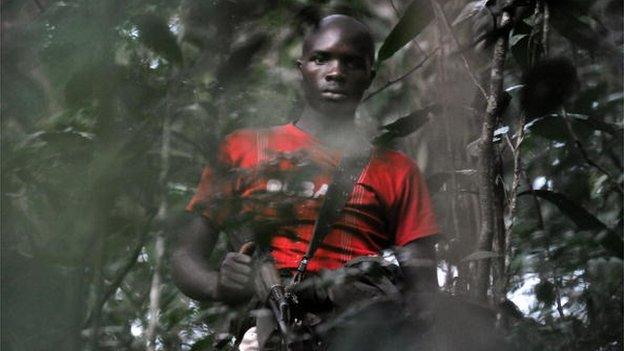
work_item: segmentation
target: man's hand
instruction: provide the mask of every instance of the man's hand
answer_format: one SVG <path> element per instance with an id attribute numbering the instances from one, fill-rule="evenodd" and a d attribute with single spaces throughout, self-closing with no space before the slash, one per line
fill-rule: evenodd
<path id="1" fill-rule="evenodd" d="M 231 301 L 238 301 L 250 297 L 252 293 L 251 282 L 252 272 L 251 257 L 242 253 L 228 252 L 225 257 L 220 268 L 218 289 L 217 296 L 220 300 Z"/>
<path id="2" fill-rule="evenodd" d="M 171 257 L 172 267 L 172 275 L 174 282 L 183 293 L 196 300 L 203 301 L 221 300 L 230 303 L 239 303 L 251 296 L 252 289 L 249 288 L 252 272 L 250 255 L 253 251 L 254 246 L 250 243 L 243 245 L 240 253 L 227 253 L 219 271 L 210 268 L 210 257 L 218 239 L 218 231 L 213 228 L 209 221 L 202 217 L 193 218 L 187 229 L 179 236 Z"/>

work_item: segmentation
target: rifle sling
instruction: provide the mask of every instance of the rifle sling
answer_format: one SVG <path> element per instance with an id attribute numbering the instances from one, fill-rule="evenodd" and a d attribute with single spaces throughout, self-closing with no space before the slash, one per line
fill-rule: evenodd
<path id="1" fill-rule="evenodd" d="M 330 231 L 332 227 L 339 217 L 363 170 L 369 162 L 371 153 L 371 147 L 354 154 L 344 155 L 337 166 L 332 175 L 332 182 L 329 187 L 326 194 L 315 223 L 312 236 L 306 253 L 301 259 L 296 272 L 290 285 L 300 282 L 303 278 L 306 271 L 308 262 L 312 259 L 316 251 Z"/>

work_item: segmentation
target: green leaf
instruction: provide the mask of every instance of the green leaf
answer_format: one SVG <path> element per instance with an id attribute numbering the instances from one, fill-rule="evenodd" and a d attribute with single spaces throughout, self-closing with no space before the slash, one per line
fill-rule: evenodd
<path id="1" fill-rule="evenodd" d="M 602 121 L 596 118 L 590 118 L 582 119 L 584 118 L 577 119 L 579 123 L 583 125 L 586 128 L 593 130 L 599 130 L 605 132 L 609 134 L 615 138 L 621 143 L 623 138 L 624 129 L 619 125 Z M 577 114 L 572 117 L 576 118 Z M 570 116 L 570 114 L 567 115 Z"/>
<path id="2" fill-rule="evenodd" d="M 605 122 L 597 118 L 577 113 L 567 113 L 566 116 L 554 114 L 539 118 L 531 122 L 527 123 L 525 127 L 536 134 L 551 140 L 560 141 L 568 140 L 569 136 L 569 132 L 562 118 L 567 118 L 571 123 L 573 130 L 582 138 L 586 138 L 595 130 L 607 133 L 618 140 L 622 140 L 624 131 L 624 128 L 616 124 Z"/>
<path id="3" fill-rule="evenodd" d="M 483 10 L 485 9 L 488 0 L 479 0 L 470 2 L 462 9 L 460 13 L 453 22 L 452 25 L 455 26 L 473 17 Z"/>
<path id="4" fill-rule="evenodd" d="M 386 132 L 375 138 L 373 142 L 376 144 L 385 144 L 398 137 L 404 137 L 414 132 L 423 126 L 429 120 L 427 115 L 431 112 L 434 113 L 439 110 L 439 105 L 432 105 L 415 111 L 406 116 L 402 117 L 391 123 L 380 127 Z"/>
<path id="5" fill-rule="evenodd" d="M 594 19 L 588 16 L 582 11 L 574 11 L 570 2 L 561 1 L 551 1 L 551 24 L 559 34 L 571 41 L 573 43 L 583 48 L 592 52 L 601 52 L 605 54 L 616 54 L 616 50 L 604 39 L 604 36 L 599 34 L 588 22 L 592 21 L 596 22 Z"/>
<path id="6" fill-rule="evenodd" d="M 520 95 L 520 104 L 525 113 L 528 120 L 536 118 L 558 111 L 561 107 L 578 89 L 580 85 L 576 68 L 573 62 L 569 59 L 565 57 L 558 57 L 545 59 L 536 63 L 527 71 L 523 74 L 522 81 L 524 86 Z"/>
<path id="7" fill-rule="evenodd" d="M 525 130 L 544 138 L 554 141 L 561 142 L 565 142 L 571 139 L 569 132 L 562 115 L 553 114 L 544 117 L 538 118 L 530 122 L 525 125 Z M 567 118 L 571 123 L 572 128 L 582 140 L 587 137 L 592 133 L 593 129 L 587 127 L 592 125 L 587 120 L 587 116 L 575 114 L 567 114 Z"/>
<path id="8" fill-rule="evenodd" d="M 182 61 L 182 53 L 180 48 L 177 43 L 176 38 L 170 30 L 165 19 L 155 15 L 143 15 L 138 18 L 136 22 L 140 33 L 139 40 L 146 46 L 173 64 L 181 65 Z"/>
<path id="9" fill-rule="evenodd" d="M 599 231 L 596 239 L 604 248 L 616 256 L 622 258 L 624 249 L 624 243 L 619 235 L 611 230 L 602 222 L 580 205 L 571 200 L 566 196 L 562 194 L 547 190 L 533 190 L 519 193 L 518 196 L 521 196 L 533 194 L 553 204 L 570 219 L 582 230 Z"/>
<path id="10" fill-rule="evenodd" d="M 434 16 L 433 10 L 428 0 L 414 0 L 407 8 L 404 15 L 399 22 L 393 29 L 387 37 L 378 52 L 377 65 L 391 57 L 400 49 L 421 32 L 431 21 Z"/>
<path id="11" fill-rule="evenodd" d="M 253 57 L 270 42 L 268 37 L 264 32 L 260 32 L 253 35 L 243 43 L 233 49 L 228 57 L 218 68 L 215 74 L 217 81 L 223 84 L 241 80 L 248 75 L 244 74 L 253 62 Z"/>
<path id="12" fill-rule="evenodd" d="M 190 350 L 191 351 L 204 351 L 213 350 L 213 345 L 214 341 L 212 336 L 208 336 L 208 337 L 201 339 L 194 343 Z"/>
<path id="13" fill-rule="evenodd" d="M 424 125 L 428 120 L 428 114 L 437 112 L 439 109 L 439 105 L 431 105 L 421 109 L 413 112 L 406 116 L 402 117 L 391 123 L 383 126 L 382 128 L 396 136 L 403 137 L 408 135 L 414 132 Z"/>
<path id="14" fill-rule="evenodd" d="M 529 67 L 529 63 L 531 60 L 529 46 L 529 41 L 530 35 L 532 31 L 532 27 L 523 21 L 518 21 L 515 25 L 511 36 L 509 46 L 510 44 L 511 53 L 518 64 L 523 71 L 527 71 Z"/>
<path id="15" fill-rule="evenodd" d="M 70 143 L 77 145 L 75 146 L 88 144 L 92 140 L 94 136 L 93 134 L 84 132 L 77 131 L 70 128 L 64 130 L 59 132 L 44 132 L 38 135 L 38 137 L 47 142 L 51 144 L 60 144 L 63 146 Z"/>
<path id="16" fill-rule="evenodd" d="M 65 85 L 64 90 L 65 101 L 70 107 L 79 108 L 89 106 L 99 99 L 109 99 L 118 86 L 120 77 L 123 72 L 123 68 L 117 65 L 104 62 L 95 62 L 87 64 L 75 71 Z"/>
<path id="17" fill-rule="evenodd" d="M 495 252 L 489 251 L 475 251 L 461 260 L 462 262 L 480 260 L 496 258 L 501 257 L 501 254 Z"/>
<path id="18" fill-rule="evenodd" d="M 512 36 L 509 41 L 509 46 L 512 47 L 516 45 L 521 40 L 527 37 L 529 35 L 527 34 L 518 34 Z"/>
<path id="19" fill-rule="evenodd" d="M 546 280 L 541 280 L 534 288 L 534 292 L 536 296 L 537 300 L 543 303 L 548 306 L 551 306 L 555 302 L 556 296 L 554 286 L 553 284 Z"/>
<path id="20" fill-rule="evenodd" d="M 535 190 L 531 191 L 525 191 L 518 194 L 518 196 L 527 195 L 533 193 L 537 196 L 550 202 L 555 205 L 575 223 L 581 230 L 601 230 L 607 228 L 605 224 L 603 223 L 581 206 L 577 204 L 566 196 L 565 195 L 548 190 Z"/>
<path id="21" fill-rule="evenodd" d="M 62 131 L 54 131 L 48 132 L 42 131 L 31 134 L 27 137 L 26 142 L 33 145 L 37 142 L 44 141 L 44 149 L 40 149 L 40 153 L 47 152 L 55 153 L 71 163 L 77 164 L 81 164 L 89 158 L 92 147 L 94 136 L 93 134 L 77 131 L 71 128 L 67 128 Z"/>

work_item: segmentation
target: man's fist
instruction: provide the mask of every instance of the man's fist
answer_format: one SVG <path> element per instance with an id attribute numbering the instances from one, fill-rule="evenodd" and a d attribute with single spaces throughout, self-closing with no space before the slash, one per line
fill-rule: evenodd
<path id="1" fill-rule="evenodd" d="M 218 294 L 221 299 L 228 301 L 238 301 L 248 297 L 251 295 L 252 291 L 250 282 L 252 274 L 251 257 L 245 254 L 234 252 L 230 252 L 226 254 L 221 266 L 219 276 L 219 289 Z"/>

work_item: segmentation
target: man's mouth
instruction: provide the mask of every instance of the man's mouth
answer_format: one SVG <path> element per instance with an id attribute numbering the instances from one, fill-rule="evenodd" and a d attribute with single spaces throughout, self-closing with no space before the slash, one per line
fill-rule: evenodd
<path id="1" fill-rule="evenodd" d="M 330 100 L 334 100 L 338 101 L 339 100 L 343 100 L 347 99 L 347 95 L 343 90 L 333 89 L 325 89 L 324 91 L 323 89 L 321 95 L 325 98 Z"/>

